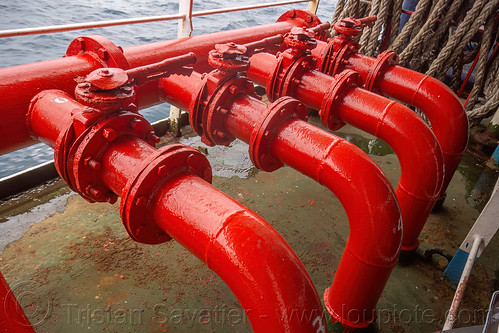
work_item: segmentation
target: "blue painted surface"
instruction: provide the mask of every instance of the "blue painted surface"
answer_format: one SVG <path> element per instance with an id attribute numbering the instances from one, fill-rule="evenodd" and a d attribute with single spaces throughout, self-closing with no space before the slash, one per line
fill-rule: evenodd
<path id="1" fill-rule="evenodd" d="M 459 248 L 456 253 L 444 272 L 444 276 L 448 277 L 454 284 L 458 284 L 462 274 L 465 265 L 469 255 L 469 253 Z"/>
<path id="2" fill-rule="evenodd" d="M 489 161 L 490 166 L 492 166 L 496 168 L 497 169 L 499 169 L 499 145 L 497 146 L 496 146 L 495 150 L 491 157 Z"/>

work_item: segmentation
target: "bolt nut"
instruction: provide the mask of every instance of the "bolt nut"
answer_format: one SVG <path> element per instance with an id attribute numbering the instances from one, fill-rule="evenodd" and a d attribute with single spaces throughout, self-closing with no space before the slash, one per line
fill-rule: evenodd
<path id="1" fill-rule="evenodd" d="M 187 157 L 186 164 L 190 166 L 196 166 L 197 164 L 197 159 L 196 154 L 193 153 L 191 154 Z"/>
<path id="2" fill-rule="evenodd" d="M 97 171 L 98 170 L 100 170 L 101 166 L 101 164 L 97 161 L 91 157 L 89 156 L 84 159 L 84 165 L 89 167 Z"/>
<path id="3" fill-rule="evenodd" d="M 142 208 L 146 206 L 147 205 L 147 201 L 148 201 L 146 197 L 145 196 L 142 196 L 138 197 L 135 201 L 135 205 L 138 207 L 142 207 Z"/>
<path id="4" fill-rule="evenodd" d="M 108 141 L 111 142 L 115 140 L 117 138 L 118 134 L 114 129 L 110 128 L 105 128 L 102 132 L 103 137 Z"/>
<path id="5" fill-rule="evenodd" d="M 157 171 L 157 175 L 161 177 L 165 177 L 167 175 L 168 171 L 168 169 L 166 165 L 162 165 L 158 167 Z"/>
<path id="6" fill-rule="evenodd" d="M 104 60 L 104 61 L 108 60 L 109 56 L 108 52 L 104 49 L 103 48 L 99 48 L 97 52 L 98 55 L 100 59 Z"/>
<path id="7" fill-rule="evenodd" d="M 137 129 L 141 122 L 140 120 L 136 118 L 133 118 L 129 121 L 128 126 L 131 129 Z"/>
<path id="8" fill-rule="evenodd" d="M 157 136 L 156 135 L 154 131 L 152 131 L 148 133 L 146 137 L 146 141 L 148 141 L 150 143 L 155 144 L 159 142 L 160 140 L 161 139 Z"/>
<path id="9" fill-rule="evenodd" d="M 236 86 L 232 86 L 228 89 L 230 89 L 230 93 L 233 95 L 235 95 L 239 93 L 239 88 Z"/>
<path id="10" fill-rule="evenodd" d="M 103 194 L 101 189 L 94 187 L 90 185 L 88 187 L 87 185 L 86 192 L 87 194 L 95 197 L 99 197 Z"/>
<path id="11" fill-rule="evenodd" d="M 110 69 L 104 68 L 103 68 L 98 71 L 98 74 L 103 77 L 112 77 L 113 75 L 113 73 L 108 70 Z"/>

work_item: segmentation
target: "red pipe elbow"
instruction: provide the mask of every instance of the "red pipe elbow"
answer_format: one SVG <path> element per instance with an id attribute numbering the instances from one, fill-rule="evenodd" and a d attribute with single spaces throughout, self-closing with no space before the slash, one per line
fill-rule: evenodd
<path id="1" fill-rule="evenodd" d="M 368 326 L 376 318 L 375 307 L 390 274 L 398 259 L 402 235 L 402 222 L 397 201 L 390 184 L 378 166 L 358 148 L 349 142 L 317 128 L 301 120 L 294 120 L 281 128 L 271 150 L 278 159 L 329 188 L 340 200 L 348 216 L 350 231 L 345 249 L 331 286 L 325 291 L 324 298 L 325 304 L 332 317 L 347 327 L 359 328 Z"/>
<path id="2" fill-rule="evenodd" d="M 336 320 L 349 327 L 366 327 L 376 318 L 375 305 L 398 258 L 402 234 L 402 225 L 399 208 L 395 195 L 388 181 L 377 165 L 359 149 L 350 143 L 301 120 L 292 120 L 273 130 L 276 134 L 270 145 L 269 150 L 275 158 L 325 185 L 335 193 L 343 205 L 349 218 L 350 232 L 346 247 L 332 285 L 325 294 L 325 302 L 329 311 Z M 232 102 L 224 122 L 225 129 L 232 135 L 248 143 L 252 140 L 253 134 L 260 126 L 262 118 L 266 116 L 267 107 L 265 103 L 241 93 Z M 162 79 L 164 91 L 163 99 L 181 108 L 189 105 L 201 85 L 201 75 L 194 73 L 189 77 L 175 75 Z M 178 97 L 170 92 L 180 89 L 189 96 Z M 361 318 L 353 315 L 358 311 L 367 315 Z"/>
<path id="3" fill-rule="evenodd" d="M 402 174 L 395 192 L 400 205 L 404 227 L 402 250 L 414 250 L 418 245 L 418 237 L 440 193 L 442 186 L 444 174 L 444 164 L 441 150 L 437 140 L 428 126 L 413 112 L 403 105 L 363 89 L 346 87 L 343 98 L 334 104 L 334 115 L 339 121 L 350 124 L 386 141 L 394 150 L 400 162 Z M 309 107 L 320 110 L 330 90 L 336 83 L 336 79 L 317 71 L 305 71 L 299 78 L 300 84 L 296 86 L 293 97 L 297 98 Z M 273 72 L 277 61 L 275 56 L 263 52 L 252 56 L 248 76 L 260 85 L 266 85 Z"/>
<path id="4" fill-rule="evenodd" d="M 401 167 L 401 176 L 395 191 L 400 207 L 404 226 L 402 250 L 409 251 L 416 249 L 419 243 L 418 237 L 436 201 L 438 200 L 444 177 L 444 164 L 441 149 L 433 133 L 420 117 L 403 105 L 359 88 L 355 88 L 348 91 L 337 108 L 337 116 L 343 121 L 374 135 L 388 143 L 394 150 L 399 160 Z"/>
<path id="5" fill-rule="evenodd" d="M 380 71 L 379 78 L 374 81 L 374 88 L 382 94 L 412 105 L 418 108 L 427 116 L 442 150 L 444 158 L 445 177 L 439 198 L 444 199 L 446 189 L 449 184 L 460 161 L 467 144 L 468 136 L 468 121 L 463 107 L 458 98 L 446 85 L 434 78 L 396 65 L 392 65 Z M 356 53 L 348 56 L 346 66 L 360 73 L 365 81 L 377 59 Z M 317 47 L 312 50 L 313 57 L 319 58 L 327 43 L 317 40 Z"/>
<path id="6" fill-rule="evenodd" d="M 385 72 L 379 82 L 378 87 L 381 93 L 414 106 L 419 109 L 427 116 L 433 131 L 441 147 L 444 156 L 445 176 L 440 196 L 442 200 L 446 190 L 458 166 L 467 144 L 468 138 L 468 120 L 463 107 L 458 98 L 445 84 L 434 78 L 399 66 L 391 66 Z"/>
<path id="7" fill-rule="evenodd" d="M 224 279 L 244 307 L 255 332 L 326 332 L 327 328 L 320 298 L 305 268 L 289 246 L 274 229 L 254 213 L 216 189 L 199 176 L 211 180 L 211 172 L 207 160 L 194 150 L 177 145 L 157 150 L 126 128 L 134 128 L 140 133 L 139 116 L 125 117 L 134 114 L 121 111 L 103 116 L 93 123 L 72 141 L 61 143 L 71 145 L 62 150 L 76 150 L 89 159 L 76 161 L 80 156 L 69 157 L 65 163 L 75 166 L 73 173 L 85 170 L 78 161 L 85 163 L 90 173 L 74 175 L 74 183 L 82 184 L 89 175 L 92 183 L 103 182 L 107 189 L 122 197 L 120 213 L 126 228 L 132 238 L 151 244 L 164 242 L 173 237 L 190 250 Z M 72 128 L 68 118 L 74 107 L 84 108 L 62 91 L 50 91 L 38 95 L 31 107 L 29 123 L 35 136 L 49 142 L 55 142 Z M 73 119 L 72 125 L 76 127 L 79 119 Z M 88 189 L 88 195 L 99 196 Z M 92 187 L 96 193 L 98 187 Z"/>
<path id="8" fill-rule="evenodd" d="M 327 328 L 321 303 L 311 280 L 302 264 L 289 246 L 276 231 L 253 212 L 228 197 L 198 177 L 193 176 L 177 177 L 164 185 L 156 196 L 153 206 L 153 213 L 156 224 L 205 263 L 225 281 L 237 297 L 245 311 L 255 332 L 326 332 Z"/>
<path id="9" fill-rule="evenodd" d="M 33 333 L 35 332 L 32 326 L 9 286 L 1 273 L 0 274 L 0 302 L 1 306 L 0 311 L 0 332 L 20 332 Z"/>

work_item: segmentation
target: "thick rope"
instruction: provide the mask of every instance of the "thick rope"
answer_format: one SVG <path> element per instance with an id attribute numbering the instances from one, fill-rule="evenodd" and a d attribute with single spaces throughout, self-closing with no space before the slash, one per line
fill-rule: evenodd
<path id="1" fill-rule="evenodd" d="M 345 4 L 345 0 L 339 0 L 336 4 L 335 11 L 331 20 L 331 32 L 335 32 L 334 31 L 333 25 L 337 22 L 338 22 L 343 11 Z"/>
<path id="2" fill-rule="evenodd" d="M 469 0 L 419 0 L 415 10 L 399 35 L 398 30 L 403 0 L 371 0 L 370 7 L 359 1 L 357 6 L 350 0 L 339 0 L 338 8 L 333 17 L 339 19 L 350 16 L 358 17 L 371 15 L 375 15 L 379 18 L 372 28 L 366 29 L 361 37 L 362 53 L 373 56 L 380 51 L 380 41 L 388 42 L 389 49 L 397 52 L 401 51 L 399 58 L 399 64 L 435 77 L 441 80 L 445 78 L 448 69 L 452 67 L 452 74 L 451 86 L 455 91 L 460 87 L 463 65 L 472 62 L 480 51 L 476 71 L 475 82 L 466 109 L 472 125 L 477 123 L 486 116 L 495 111 L 499 105 L 499 55 L 487 66 L 489 54 L 495 43 L 495 38 L 499 38 L 499 31 L 494 24 L 496 15 L 499 8 L 499 0 L 474 0 L 471 9 Z M 465 52 L 465 46 L 470 43 L 477 44 L 475 40 L 479 27 L 485 23 L 484 33 L 479 46 Z M 485 96 L 485 103 L 477 106 L 480 96 Z M 449 24 L 453 21 L 457 23 L 455 28 Z M 389 36 L 386 35 L 390 26 Z"/>
<path id="3" fill-rule="evenodd" d="M 391 29 L 389 39 L 389 45 L 391 45 L 395 39 L 398 33 L 398 31 L 400 24 L 400 18 L 402 11 L 402 5 L 404 0 L 394 0 L 393 9 L 393 15 L 391 21 Z"/>
<path id="4" fill-rule="evenodd" d="M 453 74 L 451 84 L 451 88 L 453 91 L 457 91 L 461 82 L 461 75 L 463 70 L 464 62 L 463 63 L 464 53 L 460 52 L 453 65 L 452 66 L 453 70 Z"/>
<path id="5" fill-rule="evenodd" d="M 420 0 L 417 5 L 415 12 L 411 16 L 408 21 L 404 26 L 401 32 L 390 47 L 391 50 L 397 52 L 404 46 L 405 46 L 413 30 L 420 22 L 424 20 L 424 15 L 432 5 L 432 0 Z"/>
<path id="6" fill-rule="evenodd" d="M 364 54 L 368 54 L 367 50 L 368 46 L 367 46 L 369 41 L 371 37 L 371 32 L 372 28 L 364 27 L 363 32 L 360 40 L 361 48 L 359 51 Z M 369 16 L 373 16 L 378 14 L 379 9 L 382 2 L 382 0 L 373 0 L 371 4 L 370 13 L 369 11 Z M 378 16 L 376 24 L 380 20 Z"/>
<path id="7" fill-rule="evenodd" d="M 488 58 L 488 54 L 493 42 L 494 24 L 495 19 L 493 15 L 491 15 L 488 20 L 485 26 L 484 32 L 480 49 L 480 53 L 477 64 L 474 85 L 470 94 L 466 109 L 469 110 L 473 109 L 479 96 L 480 91 L 482 91 L 483 87 L 486 77 L 486 66 Z"/>
<path id="8" fill-rule="evenodd" d="M 451 57 L 453 52 L 456 52 L 458 45 L 460 44 L 463 37 L 473 24 L 478 24 L 477 29 L 482 22 L 478 22 L 478 17 L 479 17 L 485 2 L 488 0 L 477 0 L 468 14 L 462 22 L 458 26 L 456 30 L 442 50 L 440 52 L 437 58 L 431 65 L 429 69 L 426 74 L 432 76 L 437 77 L 441 73 L 448 68 L 443 68 Z"/>
<path id="9" fill-rule="evenodd" d="M 378 17 L 371 31 L 370 38 L 368 43 L 367 50 L 366 49 L 368 55 L 373 56 L 378 46 L 380 40 L 382 41 L 386 32 L 387 23 L 389 15 L 389 9 L 392 3 L 392 0 L 382 0 L 377 14 Z M 380 37 L 381 31 L 384 25 L 385 29 L 383 36 Z"/>
<path id="10" fill-rule="evenodd" d="M 470 42 L 479 29 L 482 24 L 487 21 L 487 17 L 495 13 L 496 9 L 499 4 L 499 0 L 491 1 L 489 0 L 482 9 L 482 11 L 477 20 L 473 22 L 471 27 L 467 31 L 465 35 L 458 45 L 456 50 L 463 50 L 466 44 Z M 449 68 L 459 55 L 459 52 L 453 52 L 445 63 L 443 70 L 438 77 L 442 80 L 445 78 L 445 70 Z"/>
<path id="11" fill-rule="evenodd" d="M 422 27 L 399 56 L 399 61 L 400 65 L 405 66 L 409 63 L 410 59 L 416 55 L 423 47 L 425 42 L 427 42 L 429 36 L 433 34 L 433 29 L 438 23 L 438 19 L 442 16 L 446 9 L 449 2 L 448 0 L 439 0 L 435 6 L 432 10 L 430 15 Z"/>

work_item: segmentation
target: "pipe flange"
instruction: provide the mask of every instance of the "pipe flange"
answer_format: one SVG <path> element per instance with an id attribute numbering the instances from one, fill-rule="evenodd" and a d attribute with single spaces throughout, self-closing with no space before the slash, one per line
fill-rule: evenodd
<path id="1" fill-rule="evenodd" d="M 307 27 L 313 27 L 318 25 L 322 23 L 321 22 L 317 16 L 306 10 L 297 9 L 293 9 L 286 12 L 282 15 L 280 16 L 276 22 L 284 22 L 293 19 L 300 19 L 304 21 L 307 25 Z"/>
<path id="2" fill-rule="evenodd" d="M 341 102 L 341 101 L 348 90 L 353 87 L 357 87 L 362 85 L 362 79 L 360 74 L 352 70 L 346 70 L 334 76 L 333 84 L 331 85 L 322 102 L 319 114 L 321 119 L 322 124 L 331 130 L 338 130 L 346 124 L 335 114 L 334 106 Z"/>
<path id="3" fill-rule="evenodd" d="M 280 81 L 278 96 L 295 96 L 297 87 L 301 83 L 301 79 L 304 73 L 311 70 L 315 69 L 316 59 L 309 53 L 305 53 L 297 58 L 292 65 L 288 67 L 284 74 L 284 77 Z"/>
<path id="4" fill-rule="evenodd" d="M 123 191 L 120 209 L 120 213 L 125 227 L 131 238 L 138 242 L 149 244 L 158 244 L 171 240 L 171 237 L 158 227 L 154 221 L 152 214 L 152 201 L 155 193 L 169 180 L 180 175 L 190 174 L 199 176 L 211 184 L 212 177 L 211 168 L 206 157 L 198 151 L 190 147 L 179 144 L 164 147 L 158 150 L 142 163 L 142 169 L 138 175 L 133 179 L 129 180 Z"/>
<path id="5" fill-rule="evenodd" d="M 220 145 L 228 146 L 235 138 L 225 131 L 224 126 L 224 120 L 232 102 L 240 93 L 244 93 L 256 98 L 258 98 L 255 92 L 253 84 L 244 76 L 238 74 L 231 76 L 227 76 L 218 71 L 214 71 L 204 76 L 201 86 L 196 96 L 193 100 L 189 108 L 189 121 L 191 126 L 194 130 L 201 138 L 202 142 L 209 146 Z"/>
<path id="6" fill-rule="evenodd" d="M 253 131 L 249 145 L 249 155 L 255 167 L 268 172 L 274 171 L 283 166 L 282 162 L 273 156 L 271 149 L 273 139 L 283 123 L 291 119 L 298 119 L 307 120 L 307 108 L 300 102 L 293 98 L 285 96 L 280 98 L 267 106 L 267 114 L 263 119 L 260 125 Z"/>
<path id="7" fill-rule="evenodd" d="M 317 69 L 323 73 L 333 76 L 341 72 L 345 68 L 348 63 L 347 59 L 351 53 L 355 53 L 359 50 L 360 46 L 356 41 L 352 40 L 346 40 L 342 38 L 338 37 L 334 37 L 328 41 L 327 45 L 321 52 L 317 66 Z"/>
<path id="8" fill-rule="evenodd" d="M 154 132 L 152 127 L 149 122 L 140 115 L 132 112 L 125 111 L 125 112 L 114 113 L 108 116 L 103 117 L 98 123 L 92 126 L 75 141 L 70 151 L 68 161 L 68 173 L 72 184 L 74 184 L 78 192 L 87 200 L 93 202 L 106 202 L 113 203 L 117 201 L 117 196 L 105 185 L 100 176 L 101 162 L 102 155 L 110 143 L 124 135 L 133 135 L 145 141 L 154 146 L 154 140 L 151 140 L 151 136 Z"/>
<path id="9" fill-rule="evenodd" d="M 277 60 L 272 71 L 272 74 L 268 77 L 266 86 L 267 98 L 272 102 L 283 96 L 293 96 L 296 89 L 300 83 L 300 79 L 307 70 L 315 69 L 316 59 L 308 52 L 297 52 L 291 48 L 277 55 Z"/>
<path id="10" fill-rule="evenodd" d="M 129 69 L 131 68 L 123 52 L 122 48 L 116 45 L 105 37 L 97 35 L 78 37 L 70 43 L 65 56 L 75 56 L 81 54 L 89 54 L 96 59 L 106 67 L 112 67 L 125 69 Z"/>
<path id="11" fill-rule="evenodd" d="M 365 82 L 365 89 L 372 91 L 376 90 L 375 89 L 376 80 L 377 80 L 382 72 L 383 74 L 387 67 L 398 64 L 398 56 L 395 52 L 391 51 L 385 51 L 379 54 L 374 63 L 370 68 L 366 77 Z"/>
<path id="12" fill-rule="evenodd" d="M 118 109 L 126 107 L 132 103 L 136 102 L 136 96 L 134 86 L 130 83 L 123 85 L 111 90 L 94 90 L 91 84 L 84 82 L 77 85 L 75 89 L 75 95 L 78 101 L 82 104 L 99 110 L 106 113 L 118 110 Z"/>
<path id="13" fill-rule="evenodd" d="M 205 135 L 205 139 L 212 145 L 222 145 L 227 146 L 236 139 L 226 131 L 224 125 L 226 117 L 229 111 L 229 107 L 236 96 L 242 93 L 252 96 L 256 95 L 253 84 L 245 77 L 241 76 L 235 76 L 226 82 L 212 95 L 205 112 L 204 124 L 206 124 L 204 133 Z"/>

